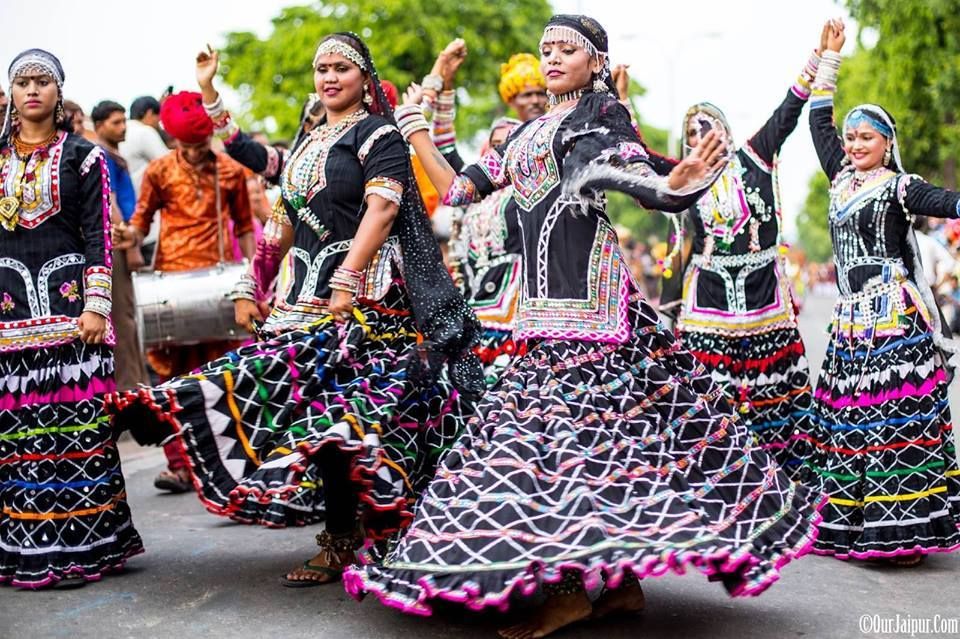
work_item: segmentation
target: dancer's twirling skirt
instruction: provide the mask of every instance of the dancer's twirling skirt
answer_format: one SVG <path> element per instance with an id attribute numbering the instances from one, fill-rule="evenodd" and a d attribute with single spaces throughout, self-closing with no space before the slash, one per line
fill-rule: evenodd
<path id="1" fill-rule="evenodd" d="M 384 602 L 412 613 L 429 614 L 433 598 L 460 602 L 473 609 L 508 606 L 511 594 L 529 595 L 544 582 L 558 581 L 565 569 L 581 572 L 588 587 L 602 575 L 615 587 L 627 570 L 642 578 L 693 567 L 722 582 L 733 595 L 757 595 L 777 579 L 781 566 L 806 552 L 816 534 L 819 500 L 812 491 L 791 481 L 754 442 L 701 366 L 659 322 L 655 312 L 640 300 L 631 307 L 632 335 L 625 344 L 547 340 L 531 345 L 531 350 L 513 364 L 495 390 L 488 392 L 420 500 L 413 524 L 379 562 L 349 569 L 344 582 L 351 594 L 373 593 Z"/>
<path id="2" fill-rule="evenodd" d="M 930 316 L 915 285 L 906 281 L 881 284 L 861 294 L 841 297 L 836 304 L 831 327 L 832 334 L 816 393 L 816 427 L 811 439 L 816 453 L 807 463 L 814 472 L 810 484 L 830 496 L 815 551 L 856 559 L 955 550 L 960 544 L 960 483 L 948 399 L 948 375 L 941 355 L 934 343 Z"/>
<path id="3" fill-rule="evenodd" d="M 199 497 L 210 511 L 243 522 L 274 526 L 303 525 L 318 522 L 324 515 L 324 502 L 317 464 L 322 447 L 335 446 L 350 458 L 351 478 L 358 492 L 362 519 L 368 535 L 377 539 L 401 528 L 410 520 L 417 477 L 429 477 L 442 449 L 453 442 L 460 419 L 453 409 L 458 395 L 444 378 L 431 388 L 422 388 L 407 377 L 406 365 L 417 344 L 417 334 L 404 292 L 395 286 L 382 302 L 360 305 L 354 320 L 339 328 L 328 315 L 306 330 L 295 330 L 266 341 L 238 349 L 188 375 L 154 388 L 145 388 L 108 397 L 108 410 L 117 414 L 118 427 L 129 428 L 142 443 L 158 443 L 174 433 L 188 455 Z"/>
<path id="4" fill-rule="evenodd" d="M 87 345 L 77 341 L 53 347 L 0 353 L 0 492 L 0 582 L 27 588 L 39 588 L 58 581 L 69 575 L 78 575 L 88 581 L 98 580 L 106 572 L 120 569 L 128 558 L 143 551 L 141 540 L 132 523 L 113 431 L 102 407 L 103 393 L 113 390 L 114 361 L 111 347 Z"/>
<path id="5" fill-rule="evenodd" d="M 760 334 L 732 337 L 697 331 L 682 331 L 679 336 L 684 346 L 709 370 L 711 375 L 726 391 L 730 400 L 747 427 L 757 438 L 762 448 L 772 455 L 791 477 L 803 476 L 802 461 L 809 456 L 809 442 L 804 435 L 810 432 L 813 409 L 813 398 L 808 364 L 802 339 L 797 328 L 781 328 Z"/>

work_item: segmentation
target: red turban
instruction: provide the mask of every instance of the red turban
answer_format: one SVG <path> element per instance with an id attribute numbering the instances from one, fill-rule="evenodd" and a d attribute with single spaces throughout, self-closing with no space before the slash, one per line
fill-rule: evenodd
<path id="1" fill-rule="evenodd" d="M 391 108 L 396 109 L 398 101 L 398 91 L 395 85 L 391 82 L 387 80 L 381 80 L 381 86 L 384 94 Z"/>
<path id="2" fill-rule="evenodd" d="M 160 120 L 166 132 L 179 141 L 189 144 L 197 144 L 205 141 L 212 135 L 214 126 L 212 121 L 206 113 L 202 104 L 202 97 L 200 93 L 183 91 L 169 96 L 162 102 L 160 110 Z"/>

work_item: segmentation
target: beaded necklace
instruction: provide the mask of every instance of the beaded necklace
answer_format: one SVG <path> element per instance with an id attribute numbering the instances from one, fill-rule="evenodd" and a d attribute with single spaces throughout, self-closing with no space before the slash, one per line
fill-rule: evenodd
<path id="1" fill-rule="evenodd" d="M 36 205 L 38 197 L 36 179 L 40 172 L 40 166 L 46 158 L 46 148 L 58 138 L 60 132 L 55 130 L 43 140 L 37 143 L 27 143 L 22 141 L 18 134 L 14 134 L 11 139 L 14 150 L 19 159 L 16 176 L 13 181 L 13 194 L 0 198 L 0 227 L 9 232 L 15 231 L 20 219 L 20 210 L 22 206 Z M 37 158 L 33 155 L 38 151 Z M 26 197 L 24 192 L 27 188 Z"/>
<path id="2" fill-rule="evenodd" d="M 309 226 L 322 241 L 330 234 L 320 220 L 307 205 L 311 196 L 326 187 L 325 164 L 331 148 L 344 134 L 350 128 L 367 117 L 369 113 L 362 107 L 333 124 L 325 123 L 311 131 L 307 140 L 290 163 L 286 173 L 283 188 L 285 197 L 297 213 L 300 220 Z"/>

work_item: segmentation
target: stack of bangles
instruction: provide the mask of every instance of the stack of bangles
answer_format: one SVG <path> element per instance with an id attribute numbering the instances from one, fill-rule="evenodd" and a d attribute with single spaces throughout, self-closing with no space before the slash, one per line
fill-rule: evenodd
<path id="1" fill-rule="evenodd" d="M 329 282 L 329 286 L 332 290 L 343 291 L 355 296 L 358 292 L 361 279 L 363 275 L 361 271 L 348 268 L 341 265 L 334 272 Z"/>
<path id="2" fill-rule="evenodd" d="M 257 301 L 256 297 L 257 283 L 253 275 L 249 272 L 245 272 L 234 286 L 229 294 L 229 298 L 233 301 L 244 300 L 255 302 Z"/>
<path id="3" fill-rule="evenodd" d="M 413 104 L 411 105 L 403 105 L 397 108 L 395 112 L 395 116 L 399 130 L 404 139 L 409 142 L 410 136 L 419 131 L 425 131 L 429 130 L 429 126 L 420 105 Z"/>

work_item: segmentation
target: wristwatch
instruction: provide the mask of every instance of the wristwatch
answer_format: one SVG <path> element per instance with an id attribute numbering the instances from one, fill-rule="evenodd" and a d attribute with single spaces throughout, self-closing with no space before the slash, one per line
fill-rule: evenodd
<path id="1" fill-rule="evenodd" d="M 437 92 L 443 91 L 444 83 L 443 79 L 440 75 L 434 74 L 428 74 L 423 79 L 421 86 L 426 90 L 431 90 Z"/>

